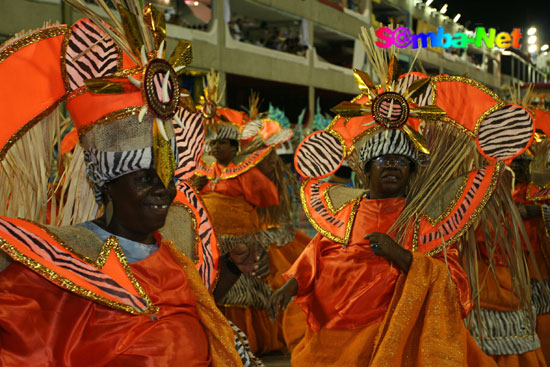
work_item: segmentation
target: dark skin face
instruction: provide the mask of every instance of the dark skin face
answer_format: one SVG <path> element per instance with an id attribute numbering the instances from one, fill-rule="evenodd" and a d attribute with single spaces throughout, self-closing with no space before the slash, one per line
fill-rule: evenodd
<path id="1" fill-rule="evenodd" d="M 214 139 L 210 143 L 211 154 L 216 158 L 217 162 L 226 167 L 232 160 L 235 156 L 237 152 L 237 147 L 231 144 L 230 139 Z"/>
<path id="2" fill-rule="evenodd" d="M 370 168 L 367 173 L 370 185 L 370 198 L 375 199 L 401 197 L 405 195 L 406 186 L 408 182 L 411 171 L 411 162 L 407 157 L 393 154 L 377 157 L 370 162 Z"/>
<path id="3" fill-rule="evenodd" d="M 146 169 L 127 174 L 107 183 L 104 188 L 104 193 L 113 203 L 113 215 L 112 219 L 105 229 L 114 234 L 143 244 L 156 244 L 153 233 L 164 225 L 169 208 L 176 195 L 176 187 L 172 180 L 166 189 L 154 169 Z"/>

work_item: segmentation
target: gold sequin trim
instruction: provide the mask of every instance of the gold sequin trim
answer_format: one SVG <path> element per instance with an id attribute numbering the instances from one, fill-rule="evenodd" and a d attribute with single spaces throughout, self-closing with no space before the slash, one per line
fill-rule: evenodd
<path id="1" fill-rule="evenodd" d="M 436 82 L 442 82 L 449 81 L 462 82 L 472 86 L 480 90 L 488 95 L 495 100 L 496 104 L 490 108 L 481 115 L 477 121 L 473 132 L 473 136 L 478 136 L 479 130 L 481 123 L 489 114 L 502 107 L 506 105 L 506 102 L 502 100 L 499 96 L 490 89 L 484 85 L 474 80 L 465 77 L 457 76 L 437 76 L 432 78 L 434 84 L 432 87 L 432 89 L 435 97 L 436 90 Z"/>
<path id="2" fill-rule="evenodd" d="M 132 116 L 138 115 L 142 107 L 143 106 L 133 106 L 129 107 L 116 111 L 110 112 L 94 122 L 88 125 L 81 127 L 78 133 L 79 136 L 83 136 L 97 125 L 106 124 L 122 119 Z"/>
<path id="3" fill-rule="evenodd" d="M 549 199 L 550 199 L 550 193 L 547 195 L 545 195 L 534 197 L 531 196 L 531 189 L 530 191 L 531 186 L 533 186 L 540 190 L 542 190 L 550 188 L 550 183 L 541 186 L 535 185 L 535 184 L 531 182 L 528 187 L 526 198 L 527 200 L 536 202 L 537 201 L 545 201 Z"/>
<path id="4" fill-rule="evenodd" d="M 85 85 L 81 87 L 80 87 L 77 89 L 71 92 L 71 93 L 67 98 L 67 102 L 68 102 L 77 97 L 89 92 L 89 90 Z"/>
<path id="5" fill-rule="evenodd" d="M 223 176 L 223 172 L 220 176 L 220 180 L 224 180 L 234 178 L 248 171 L 259 164 L 261 162 L 269 155 L 273 148 L 272 146 L 270 149 L 263 154 L 258 157 L 254 158 L 252 162 L 249 165 L 238 172 L 228 175 Z M 243 165 L 243 162 L 239 163 Z"/>
<path id="6" fill-rule="evenodd" d="M 195 243 L 194 250 L 194 259 L 191 259 L 194 263 L 196 266 L 199 262 L 199 253 L 198 246 L 202 245 L 199 234 L 197 221 L 194 213 L 191 208 L 187 205 L 183 203 L 174 201 L 171 205 L 184 208 L 188 213 L 191 219 L 192 223 L 192 228 L 195 235 L 194 236 Z M 214 236 L 214 233 L 211 235 Z"/>
<path id="7" fill-rule="evenodd" d="M 86 263 L 99 269 L 103 268 L 107 260 L 110 251 L 112 248 L 126 273 L 128 277 L 142 298 L 144 298 L 148 306 L 148 310 L 146 310 L 142 313 L 154 313 L 158 312 L 158 308 L 154 306 L 148 296 L 133 275 L 130 267 L 116 237 L 111 236 L 104 242 L 96 260 L 90 258 L 82 255 L 75 251 L 62 239 L 43 225 L 34 221 L 28 220 L 24 220 L 38 227 L 66 250 Z M 130 307 L 122 304 L 121 305 L 125 307 Z M 132 307 L 130 308 L 135 311 L 136 310 Z M 138 312 L 130 312 L 134 314 Z M 112 237 L 115 241 L 111 240 Z"/>
<path id="8" fill-rule="evenodd" d="M 348 244 L 354 222 L 362 196 L 357 197 L 353 201 L 355 202 L 347 219 L 346 229 L 345 234 L 343 238 L 336 236 L 318 224 L 311 214 L 309 209 L 307 200 L 305 192 L 305 188 L 311 179 L 307 179 L 302 185 L 300 189 L 300 193 L 302 205 L 307 218 L 315 229 L 325 237 L 331 240 L 344 245 L 344 246 Z"/>
<path id="9" fill-rule="evenodd" d="M 81 286 L 77 285 L 43 265 L 24 255 L 20 252 L 12 245 L 7 241 L 0 237 L 0 248 L 6 252 L 11 257 L 60 287 L 73 293 L 114 309 L 121 310 L 133 314 L 141 314 L 137 310 L 130 306 L 107 299 Z"/>
<path id="10" fill-rule="evenodd" d="M 67 92 L 71 90 L 68 76 L 66 68 L 66 59 L 67 49 L 70 38 L 72 34 L 72 29 L 69 29 L 69 32 L 66 33 L 64 37 L 62 45 L 60 58 L 61 66 L 61 73 L 63 82 L 65 89 Z"/>
<path id="11" fill-rule="evenodd" d="M 270 154 L 274 147 L 270 147 L 266 152 L 251 160 L 253 161 L 245 167 L 241 169 L 238 167 L 245 164 L 250 161 L 246 160 L 238 164 L 237 163 L 235 167 L 231 167 L 231 169 L 239 169 L 239 171 L 231 174 L 225 174 L 225 172 L 228 167 L 224 168 L 218 179 L 223 180 L 231 179 L 239 176 L 240 175 L 245 173 L 251 169 L 255 167 L 260 163 Z M 214 176 L 213 172 L 211 176 L 206 176 L 209 180 L 216 179 L 215 174 Z M 211 169 L 215 164 L 217 162 L 214 162 L 205 168 Z"/>
<path id="12" fill-rule="evenodd" d="M 455 127 L 460 131 L 475 139 L 476 135 L 471 131 L 467 129 L 462 125 L 453 119 L 447 116 L 444 116 L 439 119 L 439 122 L 443 122 L 448 123 Z"/>
<path id="13" fill-rule="evenodd" d="M 65 99 L 65 95 L 41 113 L 27 123 L 16 132 L 12 136 L 0 150 L 0 162 L 4 159 L 7 152 L 12 146 L 14 144 L 27 132 L 39 122 L 57 108 L 60 102 L 61 102 Z"/>
<path id="14" fill-rule="evenodd" d="M 496 166 L 492 176 L 490 184 L 481 202 L 478 206 L 474 211 L 468 220 L 456 234 L 446 241 L 441 245 L 430 251 L 426 253 L 426 256 L 433 256 L 437 254 L 447 247 L 452 244 L 465 233 L 472 224 L 477 221 L 480 214 L 485 207 L 488 201 L 491 197 L 494 191 L 497 182 L 500 176 L 501 167 L 505 164 L 501 162 Z"/>
<path id="15" fill-rule="evenodd" d="M 332 201 L 330 198 L 330 194 L 329 191 L 332 187 L 333 186 L 328 186 L 323 192 L 323 197 L 326 204 L 331 213 L 334 215 L 336 214 L 343 209 L 353 202 L 354 202 L 359 198 L 363 198 L 366 193 L 366 192 L 349 200 L 344 203 L 338 208 L 334 208 Z"/>
<path id="16" fill-rule="evenodd" d="M 0 53 L 0 63 L 13 54 L 18 51 L 25 47 L 48 38 L 51 38 L 66 34 L 71 32 L 71 29 L 65 25 L 61 25 L 42 30 L 28 35 L 18 40 L 17 40 L 5 47 L 3 49 Z"/>
<path id="17" fill-rule="evenodd" d="M 415 219 L 414 224 L 412 242 L 412 250 L 415 252 L 419 251 L 418 250 L 418 242 L 419 232 L 421 221 L 421 217 L 419 216 L 418 215 Z"/>
<path id="18" fill-rule="evenodd" d="M 420 214 L 434 226 L 441 222 L 444 219 L 449 216 L 458 201 L 464 192 L 468 181 L 468 177 L 469 176 L 465 175 L 461 184 L 454 197 L 447 207 L 444 212 L 443 212 L 435 219 L 425 212 L 423 212 Z"/>

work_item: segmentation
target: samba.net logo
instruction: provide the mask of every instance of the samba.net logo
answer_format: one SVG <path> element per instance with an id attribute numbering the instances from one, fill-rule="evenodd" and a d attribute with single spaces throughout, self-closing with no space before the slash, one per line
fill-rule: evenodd
<path id="1" fill-rule="evenodd" d="M 388 48 L 392 46 L 399 48 L 403 48 L 412 47 L 413 49 L 430 47 L 455 48 L 467 48 L 469 44 L 479 47 L 485 46 L 490 49 L 495 47 L 505 49 L 512 47 L 519 49 L 522 35 L 519 28 L 514 28 L 511 33 L 501 32 L 497 34 L 495 28 L 490 28 L 488 33 L 484 27 L 477 27 L 474 35 L 471 36 L 465 33 L 459 32 L 452 34 L 444 32 L 443 27 L 439 27 L 436 33 L 432 32 L 413 34 L 406 27 L 400 27 L 393 29 L 385 27 L 381 27 L 375 32 L 378 39 L 375 43 L 379 48 Z"/>

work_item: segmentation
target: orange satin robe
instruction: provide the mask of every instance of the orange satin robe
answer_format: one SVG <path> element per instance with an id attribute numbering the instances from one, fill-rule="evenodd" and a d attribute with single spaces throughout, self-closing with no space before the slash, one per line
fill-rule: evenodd
<path id="1" fill-rule="evenodd" d="M 288 280 L 293 277 L 298 281 L 298 294 L 295 300 L 306 312 L 309 327 L 315 331 L 325 328 L 330 329 L 357 329 L 381 322 L 385 315 L 393 295 L 396 282 L 401 272 L 398 268 L 382 257 L 375 255 L 364 236 L 373 232 L 386 233 L 405 207 L 405 198 L 392 198 L 388 199 L 363 199 L 359 205 L 349 244 L 346 248 L 318 234 L 307 247 L 285 276 Z M 463 317 L 472 308 L 468 280 L 458 261 L 458 251 L 452 247 L 447 249 L 447 260 L 452 280 L 456 284 Z M 410 244 L 404 247 L 411 251 Z M 443 258 L 442 252 L 438 257 Z"/>
<path id="2" fill-rule="evenodd" d="M 185 273 L 172 257 L 166 245 L 161 245 L 159 249 L 144 260 L 130 264 L 131 270 L 154 304 L 159 307 L 159 312 L 153 317 L 146 315 L 133 315 L 106 307 L 63 290 L 19 263 L 12 263 L 0 276 L 0 366 L 130 366 L 135 367 L 172 366 L 205 367 L 211 364 L 208 340 L 196 309 L 196 300 Z"/>
<path id="3" fill-rule="evenodd" d="M 211 180 L 200 190 L 201 196 L 205 196 L 210 192 L 216 192 L 224 196 L 237 197 L 241 197 L 253 206 L 257 208 L 263 208 L 271 206 L 275 206 L 279 204 L 279 195 L 275 184 L 264 175 L 256 166 L 249 170 L 231 179 L 226 179 L 215 182 L 216 179 Z M 213 166 L 215 177 L 219 177 L 222 173 L 224 169 L 235 167 L 234 163 L 230 161 L 229 166 L 225 167 L 216 162 Z"/>

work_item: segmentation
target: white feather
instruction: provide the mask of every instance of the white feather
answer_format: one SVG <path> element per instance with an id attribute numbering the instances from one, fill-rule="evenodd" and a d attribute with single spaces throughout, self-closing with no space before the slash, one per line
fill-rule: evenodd
<path id="1" fill-rule="evenodd" d="M 141 81 L 140 81 L 136 79 L 131 76 L 128 76 L 128 80 L 135 86 L 139 89 L 141 89 L 142 85 Z"/>
<path id="2" fill-rule="evenodd" d="M 141 122 L 142 122 L 144 117 L 148 110 L 147 106 L 145 105 L 143 105 L 140 110 L 138 117 L 138 121 Z"/>
<path id="3" fill-rule="evenodd" d="M 179 66 L 174 69 L 175 72 L 178 73 L 182 70 L 186 68 L 186 67 L 184 64 L 183 66 Z"/>
<path id="4" fill-rule="evenodd" d="M 177 114 L 177 112 L 174 116 L 174 119 L 181 128 L 184 128 L 184 126 L 181 120 Z"/>
<path id="5" fill-rule="evenodd" d="M 146 53 L 144 44 L 141 49 L 141 56 L 142 66 L 145 66 L 147 63 L 148 62 Z"/>
<path id="6" fill-rule="evenodd" d="M 157 53 L 157 58 L 163 58 L 163 54 L 165 45 L 165 41 L 163 40 L 160 45 L 159 49 Z"/>
<path id="7" fill-rule="evenodd" d="M 162 102 L 164 103 L 168 103 L 170 100 L 170 98 L 168 94 L 168 84 L 170 73 L 170 71 L 168 71 L 165 76 L 163 81 L 162 90 Z"/>
<path id="8" fill-rule="evenodd" d="M 163 121 L 162 121 L 159 119 L 155 119 L 156 123 L 160 133 L 165 140 L 167 141 L 169 140 L 168 138 L 165 130 Z"/>

